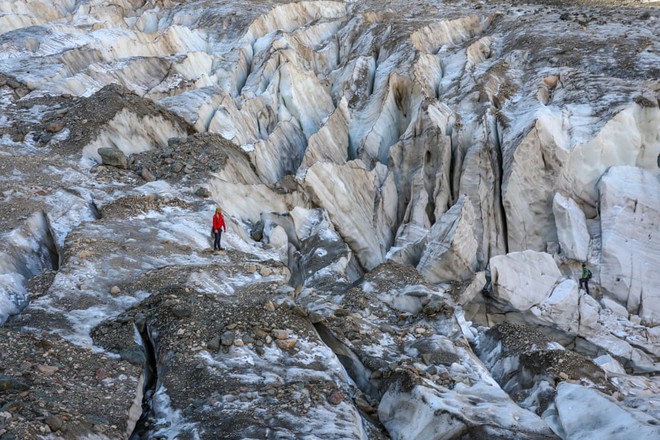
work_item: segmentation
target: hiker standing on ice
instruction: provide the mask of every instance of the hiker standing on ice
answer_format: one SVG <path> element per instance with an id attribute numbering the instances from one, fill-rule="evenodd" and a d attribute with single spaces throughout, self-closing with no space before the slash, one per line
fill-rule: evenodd
<path id="1" fill-rule="evenodd" d="M 224 250 L 221 246 L 221 236 L 223 231 L 226 232 L 226 227 L 222 213 L 221 208 L 217 207 L 214 214 L 213 219 L 213 224 L 214 246 L 214 250 Z"/>
<path id="2" fill-rule="evenodd" d="M 583 263 L 582 266 L 582 275 L 580 279 L 579 280 L 579 286 L 581 289 L 584 285 L 585 290 L 588 295 L 590 294 L 589 289 L 589 285 L 588 285 L 590 278 L 591 280 L 592 275 L 591 271 L 587 268 L 585 263 Z"/>

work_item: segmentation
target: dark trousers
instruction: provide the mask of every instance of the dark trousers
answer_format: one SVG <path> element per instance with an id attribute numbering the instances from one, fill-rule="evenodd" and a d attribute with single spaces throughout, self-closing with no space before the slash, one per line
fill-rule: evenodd
<path id="1" fill-rule="evenodd" d="M 580 278 L 579 281 L 579 286 L 581 289 L 584 285 L 584 288 L 587 294 L 590 294 L 589 290 L 589 286 L 588 284 L 589 280 L 586 278 Z"/>
<path id="2" fill-rule="evenodd" d="M 217 232 L 214 232 L 214 250 L 218 250 L 222 249 L 221 244 L 221 240 L 222 230 L 218 229 Z"/>

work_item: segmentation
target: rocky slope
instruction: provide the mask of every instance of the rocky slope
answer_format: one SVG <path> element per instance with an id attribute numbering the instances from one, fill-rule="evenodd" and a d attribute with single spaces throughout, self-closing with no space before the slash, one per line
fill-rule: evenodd
<path id="1" fill-rule="evenodd" d="M 619 439 L 660 437 L 660 277 L 660 228 L 660 14 L 656 3 L 631 1 L 533 2 L 266 1 L 250 2 L 102 0 L 0 1 L 0 359 L 0 439 L 243 439 L 247 438 L 370 439 Z M 228 225 L 221 254 L 210 251 L 210 220 L 215 205 L 223 208 Z M 594 272 L 589 294 L 578 286 L 582 262 Z"/>

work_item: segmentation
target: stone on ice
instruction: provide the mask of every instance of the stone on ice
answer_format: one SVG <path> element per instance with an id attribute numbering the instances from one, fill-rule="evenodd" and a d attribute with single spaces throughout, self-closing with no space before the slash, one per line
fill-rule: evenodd
<path id="1" fill-rule="evenodd" d="M 127 159 L 123 152 L 117 148 L 111 147 L 101 147 L 103 148 L 98 148 L 97 152 L 101 159 L 101 163 L 104 165 L 111 166 L 123 169 L 127 169 Z"/>

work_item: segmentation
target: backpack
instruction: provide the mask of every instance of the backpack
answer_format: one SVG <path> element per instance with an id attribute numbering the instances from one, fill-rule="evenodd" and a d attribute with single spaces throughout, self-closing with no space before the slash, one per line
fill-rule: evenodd
<path id="1" fill-rule="evenodd" d="M 587 280 L 588 280 L 592 278 L 592 273 L 588 268 L 587 270 L 587 278 L 586 276 Z"/>

